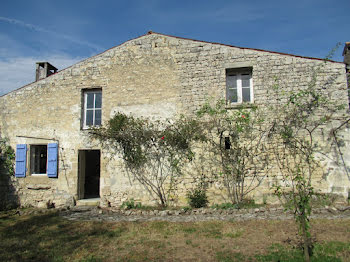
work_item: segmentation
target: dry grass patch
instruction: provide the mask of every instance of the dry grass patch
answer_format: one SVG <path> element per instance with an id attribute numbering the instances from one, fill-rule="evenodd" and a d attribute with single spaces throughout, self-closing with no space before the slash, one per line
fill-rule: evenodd
<path id="1" fill-rule="evenodd" d="M 101 261 L 259 261 L 273 261 L 281 255 L 286 256 L 286 254 L 297 258 L 293 252 L 299 252 L 292 248 L 297 245 L 297 228 L 293 220 L 276 221 L 253 220 L 244 222 L 222 221 L 177 223 L 167 222 L 95 222 L 69 221 L 59 217 L 55 213 L 32 216 L 20 216 L 10 212 L 2 212 L 0 216 L 0 261 L 84 261 L 88 262 Z M 350 220 L 313 220 L 312 225 L 312 233 L 316 236 L 317 246 L 315 250 L 321 254 L 328 254 L 346 261 L 350 261 Z"/>

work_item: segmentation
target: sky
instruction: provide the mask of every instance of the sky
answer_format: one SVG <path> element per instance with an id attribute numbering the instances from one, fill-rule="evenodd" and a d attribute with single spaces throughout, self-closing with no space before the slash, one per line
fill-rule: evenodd
<path id="1" fill-rule="evenodd" d="M 194 0 L 130 0 L 126 1 L 116 0 L 67 0 L 54 1 L 32 0 L 1 0 L 0 7 L 0 96 L 34 81 L 35 75 L 35 63 L 39 61 L 48 61 L 60 70 L 112 47 L 145 34 L 150 31 L 182 37 L 243 47 L 255 48 L 310 57 L 325 58 L 338 43 L 342 43 L 331 60 L 343 61 L 342 52 L 344 43 L 350 40 L 350 0 L 296 0 L 292 1 L 280 0 L 202 0 L 198 1 Z"/>

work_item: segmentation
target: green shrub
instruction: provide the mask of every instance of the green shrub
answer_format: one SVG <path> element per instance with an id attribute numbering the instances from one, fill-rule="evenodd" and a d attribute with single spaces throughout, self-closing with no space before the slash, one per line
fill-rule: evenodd
<path id="1" fill-rule="evenodd" d="M 208 201 L 205 189 L 197 188 L 192 191 L 190 191 L 187 193 L 188 203 L 192 208 L 197 208 L 206 207 L 209 201 Z"/>
<path id="2" fill-rule="evenodd" d="M 126 210 L 133 209 L 140 209 L 142 208 L 142 204 L 139 202 L 140 203 L 135 203 L 134 199 L 129 199 L 131 200 L 128 200 L 124 202 L 123 203 L 121 207 L 123 209 L 128 209 Z"/>

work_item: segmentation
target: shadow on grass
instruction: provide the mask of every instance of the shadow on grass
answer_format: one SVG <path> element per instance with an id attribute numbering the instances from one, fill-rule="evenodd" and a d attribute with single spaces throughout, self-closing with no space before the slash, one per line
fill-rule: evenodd
<path id="1" fill-rule="evenodd" d="M 54 213 L 50 214 L 32 216 L 25 218 L 14 216 L 10 220 L 7 216 L 0 225 L 0 261 L 64 261 L 63 257 L 67 257 L 82 250 L 90 250 L 93 246 L 93 241 L 87 240 L 92 237 L 95 239 L 101 237 L 109 237 L 109 234 L 114 234 L 110 237 L 118 237 L 119 231 L 114 233 L 103 227 L 103 224 L 93 223 L 86 224 L 64 220 Z"/>
<path id="2" fill-rule="evenodd" d="M 303 254 L 301 250 L 286 248 L 280 245 L 276 244 L 271 246 L 268 253 L 263 255 L 256 255 L 252 257 L 247 257 L 238 252 L 234 252 L 226 251 L 217 252 L 216 257 L 218 262 L 241 262 L 246 261 L 269 262 L 296 262 L 303 261 Z M 329 242 L 324 244 L 317 244 L 314 255 L 311 258 L 310 262 L 334 262 L 349 261 L 347 260 L 343 260 L 336 256 L 338 252 L 345 252 L 349 251 L 349 243 L 333 242 Z M 333 247 L 336 247 L 334 251 Z"/>

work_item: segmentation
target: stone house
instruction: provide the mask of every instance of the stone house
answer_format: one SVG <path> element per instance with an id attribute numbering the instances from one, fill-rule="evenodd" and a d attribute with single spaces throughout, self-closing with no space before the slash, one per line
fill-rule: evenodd
<path id="1" fill-rule="evenodd" d="M 151 201 L 140 185 L 131 183 L 123 171 L 121 160 L 117 158 L 111 160 L 110 153 L 105 151 L 88 137 L 88 127 L 101 125 L 119 111 L 154 118 L 172 118 L 180 114 L 190 114 L 198 110 L 208 97 L 225 98 L 232 106 L 245 102 L 263 106 L 273 103 L 275 98 L 268 95 L 268 89 L 273 86 L 275 77 L 279 77 L 282 86 L 288 90 L 295 90 L 306 86 L 311 77 L 312 70 L 316 65 L 324 64 L 318 80 L 320 85 L 324 85 L 330 76 L 336 76 L 332 87 L 326 85 L 323 91 L 328 95 L 330 100 L 348 104 L 348 98 L 345 67 L 343 63 L 268 51 L 193 40 L 150 32 L 145 35 L 128 41 L 58 72 L 56 68 L 47 62 L 37 63 L 36 81 L 0 97 L 0 124 L 1 136 L 8 138 L 12 147 L 16 149 L 16 170 L 12 182 L 21 205 L 45 206 L 48 202 L 58 206 L 72 205 L 83 199 L 97 198 L 101 205 L 119 206 L 123 201 L 132 198 L 145 202 Z M 349 179 L 344 172 L 344 168 L 329 160 L 325 160 L 328 172 L 323 181 L 321 190 L 326 193 L 335 193 L 347 198 L 350 185 Z M 349 144 L 348 130 L 344 130 L 343 154 L 346 164 L 350 164 L 350 152 L 344 150 Z M 215 202 L 225 201 L 219 198 L 211 200 Z M 343 114 L 348 113 L 345 108 Z"/>

